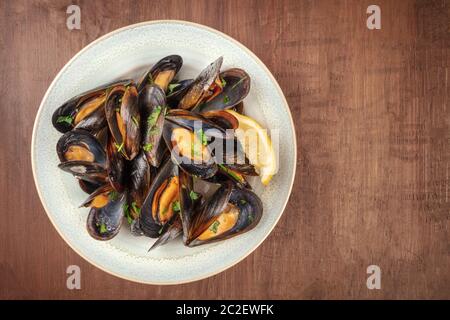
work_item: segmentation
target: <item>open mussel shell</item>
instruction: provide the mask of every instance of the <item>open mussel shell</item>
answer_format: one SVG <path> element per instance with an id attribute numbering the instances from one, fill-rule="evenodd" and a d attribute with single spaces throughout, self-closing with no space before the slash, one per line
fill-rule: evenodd
<path id="1" fill-rule="evenodd" d="M 138 88 L 139 94 L 147 84 L 151 84 L 153 83 L 161 88 L 165 92 L 169 84 L 173 79 L 180 69 L 183 63 L 182 57 L 178 55 L 170 55 L 163 58 L 156 63 L 150 70 L 145 73 L 138 83 Z"/>
<path id="2" fill-rule="evenodd" d="M 163 230 L 162 227 L 174 218 L 177 214 L 179 203 L 179 188 L 178 167 L 169 159 L 160 168 L 158 173 L 153 180 L 140 212 L 139 222 L 139 226 L 145 236 L 156 238 L 160 236 Z"/>
<path id="3" fill-rule="evenodd" d="M 104 166 L 94 162 L 75 160 L 77 161 L 67 161 L 59 164 L 58 167 L 62 170 L 70 173 L 74 176 L 78 178 L 89 182 L 96 183 L 100 181 L 107 181 L 107 173 Z"/>
<path id="4" fill-rule="evenodd" d="M 185 172 L 195 177 L 202 179 L 206 179 L 213 176 L 217 171 L 217 166 L 213 155 L 205 140 L 199 137 L 199 135 L 187 127 L 184 127 L 166 120 L 163 131 L 163 136 L 167 146 L 171 152 L 171 158 Z"/>
<path id="5" fill-rule="evenodd" d="M 194 83 L 194 79 L 186 79 L 178 81 L 170 83 L 166 94 L 167 105 L 172 108 L 176 108 L 178 105 L 180 101 L 189 90 L 193 83 Z"/>
<path id="6" fill-rule="evenodd" d="M 146 85 L 145 87 L 139 96 L 139 102 L 141 114 L 143 119 L 142 124 L 142 148 L 149 163 L 153 166 L 158 167 L 165 152 L 165 145 L 162 141 L 162 135 L 164 123 L 164 118 L 166 111 L 166 103 L 164 91 L 157 85 Z"/>
<path id="7" fill-rule="evenodd" d="M 88 198 L 81 204 L 80 203 L 80 207 L 93 207 L 100 208 L 107 204 L 109 200 L 109 196 L 111 192 L 113 189 L 109 183 L 107 183 L 99 187 L 90 194 Z"/>
<path id="8" fill-rule="evenodd" d="M 184 127 L 192 131 L 197 131 L 202 130 L 206 137 L 210 138 L 227 139 L 233 138 L 234 136 L 233 132 L 228 132 L 218 125 L 212 121 L 200 115 L 187 110 L 177 109 L 173 109 L 167 112 L 165 119 L 179 126 Z"/>
<path id="9" fill-rule="evenodd" d="M 151 170 L 144 153 L 141 151 L 133 160 L 130 167 L 129 171 L 128 192 L 128 210 L 129 218 L 132 220 L 139 218 L 142 206 L 150 188 L 151 184 Z"/>
<path id="10" fill-rule="evenodd" d="M 201 103 L 212 97 L 216 91 L 216 89 L 221 90 L 221 82 L 219 76 L 221 66 L 223 62 L 223 57 L 219 57 L 219 58 L 206 67 L 198 76 L 191 85 L 187 92 L 180 101 L 177 108 L 184 109 L 191 109 L 197 106 Z"/>
<path id="11" fill-rule="evenodd" d="M 150 248 L 148 251 L 154 250 L 154 249 L 163 245 L 174 239 L 175 239 L 183 234 L 183 229 L 180 220 L 179 216 L 176 216 L 173 220 L 168 223 L 163 227 L 160 235 L 158 238 Z"/>
<path id="12" fill-rule="evenodd" d="M 106 149 L 107 159 L 106 169 L 107 171 L 109 181 L 112 187 L 118 192 L 123 192 L 125 188 L 126 163 L 120 152 L 117 147 L 115 142 L 112 136 L 108 136 L 108 140 Z"/>
<path id="13" fill-rule="evenodd" d="M 260 220 L 263 212 L 262 202 L 256 194 L 249 190 L 235 188 L 230 185 L 223 185 L 214 193 L 212 197 L 201 206 L 200 210 L 193 220 L 187 243 L 188 246 L 194 246 L 226 239 L 233 237 L 250 230 L 256 226 Z"/>
<path id="14" fill-rule="evenodd" d="M 104 181 L 92 182 L 80 179 L 78 179 L 78 182 L 80 187 L 84 192 L 88 194 L 92 194 L 94 192 L 101 186 Z"/>
<path id="15" fill-rule="evenodd" d="M 112 190 L 108 195 L 108 198 L 106 204 L 100 207 L 92 207 L 88 215 L 87 222 L 87 229 L 89 234 L 94 238 L 98 240 L 109 240 L 118 234 L 124 217 L 125 194 L 119 194 Z"/>
<path id="16" fill-rule="evenodd" d="M 139 151 L 141 137 L 140 132 L 140 121 L 141 123 L 138 101 L 138 95 L 136 87 L 132 84 L 126 86 L 120 85 L 113 87 L 110 91 L 106 99 L 105 105 L 105 109 L 108 125 L 116 147 L 127 160 L 131 160 L 136 156 Z"/>
<path id="17" fill-rule="evenodd" d="M 53 114 L 52 121 L 53 126 L 60 132 L 64 133 L 73 129 L 74 128 L 78 128 L 88 130 L 94 133 L 106 125 L 105 119 L 104 106 L 108 90 L 117 85 L 125 85 L 131 82 L 129 79 L 107 84 L 83 93 L 72 98 L 59 107 Z"/>
<path id="18" fill-rule="evenodd" d="M 211 121 L 220 127 L 225 130 L 235 130 L 239 127 L 239 122 L 237 118 L 230 113 L 223 110 L 213 110 L 211 111 L 203 112 L 201 115 L 205 118 Z"/>
<path id="19" fill-rule="evenodd" d="M 218 164 L 218 170 L 216 174 L 211 178 L 207 179 L 208 182 L 222 185 L 223 184 L 231 181 L 233 183 L 240 188 L 246 188 L 251 190 L 252 188 L 246 179 L 245 175 L 239 172 L 232 169 L 224 164 Z"/>
<path id="20" fill-rule="evenodd" d="M 233 68 L 220 73 L 220 77 L 223 81 L 224 85 L 221 92 L 219 93 L 213 98 L 198 106 L 194 111 L 201 113 L 214 110 L 223 110 L 231 108 L 236 105 L 243 101 L 248 94 L 250 90 L 250 77 L 243 69 Z"/>
<path id="21" fill-rule="evenodd" d="M 103 166 L 105 165 L 106 157 L 104 149 L 95 137 L 86 131 L 82 130 L 74 130 L 68 132 L 61 136 L 56 145 L 56 150 L 60 161 L 62 162 L 78 160 L 81 161 L 94 162 Z"/>
<path id="22" fill-rule="evenodd" d="M 195 208 L 201 201 L 201 195 L 194 191 L 194 187 L 193 178 L 184 171 L 180 170 L 179 175 L 179 188 L 180 210 L 180 215 L 183 234 L 183 241 L 185 242 L 187 238 L 190 227 L 190 223 L 192 220 L 195 212 Z"/>

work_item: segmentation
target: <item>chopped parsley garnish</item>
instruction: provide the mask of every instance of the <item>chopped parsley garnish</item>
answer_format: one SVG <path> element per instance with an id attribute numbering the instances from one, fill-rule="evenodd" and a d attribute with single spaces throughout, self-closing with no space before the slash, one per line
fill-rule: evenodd
<path id="1" fill-rule="evenodd" d="M 248 78 L 246 76 L 242 78 L 237 82 L 233 85 L 231 89 L 233 89 L 242 82 L 246 79 Z"/>
<path id="2" fill-rule="evenodd" d="M 118 152 L 121 152 L 124 146 L 124 142 L 122 142 L 121 145 L 119 145 L 116 143 L 114 143 L 115 147 L 116 147 Z"/>
<path id="3" fill-rule="evenodd" d="M 249 214 L 248 217 L 249 222 L 252 223 L 254 220 L 254 216 L 251 214 Z"/>
<path id="4" fill-rule="evenodd" d="M 230 102 L 230 99 L 228 95 L 225 95 L 223 99 L 223 101 L 226 105 L 226 103 Z"/>
<path id="5" fill-rule="evenodd" d="M 107 232 L 108 231 L 106 226 L 103 222 L 100 226 L 99 232 L 101 233 L 99 234 L 103 234 Z"/>
<path id="6" fill-rule="evenodd" d="M 147 143 L 143 146 L 143 150 L 147 152 L 150 152 L 152 150 L 153 146 L 151 143 Z"/>
<path id="7" fill-rule="evenodd" d="M 215 233 L 219 232 L 218 231 L 218 228 L 220 224 L 220 222 L 216 220 L 210 227 L 209 230 Z"/>
<path id="8" fill-rule="evenodd" d="M 158 118 L 161 112 L 162 107 L 160 106 L 156 106 L 154 110 L 152 112 L 148 117 L 147 122 L 149 130 L 155 125 Z"/>
<path id="9" fill-rule="evenodd" d="M 150 130 L 149 134 L 153 136 L 153 135 L 157 135 L 160 131 L 159 132 L 159 128 L 155 127 Z"/>
<path id="10" fill-rule="evenodd" d="M 133 201 L 131 205 L 132 208 L 135 213 L 139 216 L 141 212 L 141 208 L 138 206 L 137 205 L 135 201 Z"/>
<path id="11" fill-rule="evenodd" d="M 139 123 L 136 117 L 134 116 L 132 116 L 132 121 L 136 124 L 134 125 L 139 126 Z"/>
<path id="12" fill-rule="evenodd" d="M 133 223 L 133 219 L 128 213 L 126 216 L 128 224 L 132 225 L 131 224 Z"/>
<path id="13" fill-rule="evenodd" d="M 109 198 L 113 201 L 117 200 L 118 196 L 118 193 L 117 192 L 113 190 L 113 192 L 112 190 L 109 194 Z"/>
<path id="14" fill-rule="evenodd" d="M 221 78 L 221 82 L 222 88 L 226 86 L 227 83 L 226 83 L 225 79 Z"/>
<path id="15" fill-rule="evenodd" d="M 179 86 L 181 84 L 177 83 L 173 83 L 175 84 L 169 84 L 168 87 L 168 94 L 172 94 L 175 88 Z"/>
<path id="16" fill-rule="evenodd" d="M 73 121 L 73 117 L 71 116 L 59 116 L 56 122 L 59 123 L 65 122 L 66 123 L 70 125 Z"/>
<path id="17" fill-rule="evenodd" d="M 204 129 L 200 129 L 196 131 L 196 133 L 198 137 L 203 145 L 207 145 L 208 143 L 208 139 L 203 130 Z"/>
<path id="18" fill-rule="evenodd" d="M 237 181 L 240 182 L 242 181 L 242 178 L 237 174 L 230 169 L 226 167 L 222 164 L 218 164 L 219 167 L 227 174 Z"/>
<path id="19" fill-rule="evenodd" d="M 174 201 L 172 205 L 172 207 L 175 212 L 177 212 L 181 210 L 180 206 L 180 202 L 177 200 L 178 201 Z"/>
<path id="20" fill-rule="evenodd" d="M 200 145 L 194 141 L 192 144 L 191 149 L 192 149 L 191 152 L 194 156 L 201 156 L 201 151 L 199 149 Z"/>
<path id="21" fill-rule="evenodd" d="M 242 200 L 241 198 L 240 203 L 244 205 L 245 203 L 246 205 L 247 201 L 243 199 Z"/>
<path id="22" fill-rule="evenodd" d="M 199 198 L 199 194 L 192 190 L 191 190 L 189 194 L 189 195 L 191 199 L 192 200 L 194 201 L 198 199 Z"/>

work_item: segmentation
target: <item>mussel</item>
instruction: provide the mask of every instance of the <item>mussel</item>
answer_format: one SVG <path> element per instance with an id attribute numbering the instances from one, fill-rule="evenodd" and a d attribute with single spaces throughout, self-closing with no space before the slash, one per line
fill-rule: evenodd
<path id="1" fill-rule="evenodd" d="M 105 85 L 104 85 L 76 96 L 67 101 L 54 112 L 52 118 L 52 124 L 60 132 L 64 133 L 73 129 L 73 128 L 84 129 L 94 133 L 103 128 L 106 124 L 104 106 L 108 92 L 113 87 L 119 85 L 127 85 L 131 80 L 123 80 Z"/>
<path id="2" fill-rule="evenodd" d="M 140 215 L 142 206 L 151 184 L 151 170 L 144 153 L 141 151 L 134 159 L 131 164 L 129 171 L 128 192 L 128 205 L 126 215 L 129 223 L 131 224 L 132 221 L 138 219 Z"/>
<path id="3" fill-rule="evenodd" d="M 199 210 L 192 219 L 186 242 L 187 246 L 194 246 L 226 239 L 233 237 L 250 230 L 255 227 L 261 218 L 263 211 L 262 202 L 256 194 L 249 190 L 236 188 L 229 184 L 224 184 L 206 201 L 202 205 Z"/>
<path id="4" fill-rule="evenodd" d="M 62 162 L 73 161 L 77 160 L 81 161 L 94 162 L 104 166 L 106 161 L 105 150 L 94 136 L 86 131 L 80 130 L 74 130 L 68 132 L 61 136 L 57 143 L 56 148 L 59 159 Z"/>
<path id="5" fill-rule="evenodd" d="M 171 153 L 172 158 L 179 166 L 183 170 L 191 175 L 202 179 L 206 179 L 213 176 L 217 171 L 217 166 L 212 151 L 208 145 L 208 141 L 207 130 L 204 122 L 200 121 L 194 124 L 196 120 L 192 119 L 192 126 L 189 125 L 191 119 L 178 116 L 167 116 L 163 131 L 163 137 Z M 219 129 L 217 134 L 222 135 Z"/>
<path id="6" fill-rule="evenodd" d="M 250 77 L 243 69 L 233 68 L 220 73 L 219 77 L 220 77 L 223 86 L 221 91 L 215 96 L 197 107 L 194 111 L 201 113 L 209 111 L 229 109 L 243 101 L 243 100 L 248 94 L 250 90 Z"/>
<path id="7" fill-rule="evenodd" d="M 72 174 L 76 177 L 90 183 L 97 185 L 104 183 L 106 179 L 106 156 L 103 148 L 95 137 L 86 131 L 82 130 L 74 130 L 66 133 L 59 139 L 56 148 L 58 156 L 61 162 L 58 166 L 61 169 Z"/>
<path id="8" fill-rule="evenodd" d="M 139 101 L 141 113 L 143 119 L 142 128 L 142 148 L 150 165 L 157 167 L 159 166 L 165 150 L 165 143 L 161 143 L 164 123 L 164 119 L 166 111 L 166 104 L 164 91 L 158 85 L 147 85 L 143 90 L 139 96 Z"/>
<path id="9" fill-rule="evenodd" d="M 105 107 L 106 116 L 111 135 L 114 140 L 115 146 L 120 153 L 128 160 L 132 160 L 136 156 L 139 151 L 141 135 L 140 132 L 140 121 L 141 123 L 138 101 L 138 95 L 137 90 L 133 83 L 128 85 L 119 85 L 112 88 L 106 98 Z"/>
<path id="10" fill-rule="evenodd" d="M 96 206 L 92 206 L 87 219 L 87 230 L 92 237 L 98 240 L 108 240 L 117 235 L 121 227 L 124 215 L 124 210 L 126 203 L 126 197 L 124 193 L 120 194 L 113 190 L 96 196 L 102 198 Z"/>
<path id="11" fill-rule="evenodd" d="M 194 79 L 187 79 L 179 81 L 173 82 L 168 85 L 168 89 L 166 93 L 166 99 L 167 105 L 171 107 L 171 108 L 175 108 L 179 105 L 178 104 L 180 101 L 189 90 L 193 83 L 194 83 Z"/>
<path id="12" fill-rule="evenodd" d="M 219 57 L 216 61 L 213 62 L 204 69 L 194 81 L 187 92 L 180 101 L 177 108 L 184 109 L 191 109 L 195 107 L 204 102 L 208 101 L 212 99 L 219 94 L 222 90 L 223 85 L 221 80 L 219 76 L 221 66 L 223 61 L 223 57 Z"/>
<path id="13" fill-rule="evenodd" d="M 126 163 L 124 158 L 122 156 L 120 150 L 116 147 L 116 143 L 113 138 L 110 134 L 108 137 L 106 149 L 107 159 L 107 163 L 106 168 L 108 176 L 109 181 L 114 190 L 118 192 L 124 192 L 125 186 Z"/>
<path id="14" fill-rule="evenodd" d="M 78 182 L 80 187 L 84 192 L 88 194 L 92 194 L 94 192 L 101 186 L 104 181 L 94 182 L 90 182 L 85 180 L 79 179 L 78 178 Z"/>
<path id="15" fill-rule="evenodd" d="M 178 167 L 169 158 L 160 168 L 159 172 L 153 180 L 140 212 L 139 222 L 139 226 L 144 235 L 154 238 L 159 237 L 163 230 L 164 226 L 175 218 L 180 210 L 179 195 L 179 188 Z"/>
<path id="16" fill-rule="evenodd" d="M 138 83 L 138 88 L 139 94 L 147 84 L 154 84 L 158 86 L 165 92 L 169 84 L 178 72 L 180 69 L 183 63 L 182 57 L 178 55 L 169 55 L 160 60 L 147 72 L 144 75 Z"/>

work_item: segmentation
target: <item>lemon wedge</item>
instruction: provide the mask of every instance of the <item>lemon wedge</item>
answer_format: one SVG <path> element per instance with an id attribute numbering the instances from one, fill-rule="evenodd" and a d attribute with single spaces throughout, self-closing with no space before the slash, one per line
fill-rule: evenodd
<path id="1" fill-rule="evenodd" d="M 277 169 L 276 158 L 271 139 L 263 127 L 253 119 L 244 115 L 238 113 L 232 110 L 225 110 L 234 116 L 238 120 L 239 125 L 236 131 L 236 136 L 243 148 L 245 153 L 251 164 L 253 164 L 260 176 L 261 181 L 265 186 L 270 182 Z"/>

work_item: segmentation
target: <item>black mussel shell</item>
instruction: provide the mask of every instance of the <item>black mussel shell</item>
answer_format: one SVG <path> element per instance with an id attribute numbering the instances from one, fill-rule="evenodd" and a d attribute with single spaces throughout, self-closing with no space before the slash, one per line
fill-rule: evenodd
<path id="1" fill-rule="evenodd" d="M 183 234 L 183 228 L 182 228 L 179 216 L 177 216 L 172 220 L 174 221 L 169 222 L 164 226 L 162 231 L 161 234 L 156 241 L 150 248 L 148 251 L 154 250 L 156 248 L 165 244 L 174 239 L 175 239 Z"/>
<path id="2" fill-rule="evenodd" d="M 123 158 L 116 145 L 111 135 L 108 138 L 106 154 L 107 154 L 107 162 L 106 169 L 108 174 L 108 178 L 111 185 L 117 192 L 124 192 L 125 188 L 126 163 L 124 158 Z"/>
<path id="3" fill-rule="evenodd" d="M 88 194 L 92 194 L 94 192 L 101 186 L 101 182 L 91 182 L 80 179 L 78 179 L 79 185 L 82 190 L 86 193 Z"/>
<path id="4" fill-rule="evenodd" d="M 180 101 L 188 91 L 194 82 L 194 79 L 187 79 L 175 82 L 169 84 L 168 89 L 166 95 L 167 105 L 172 108 L 176 108 L 178 104 Z"/>
<path id="5" fill-rule="evenodd" d="M 141 151 L 134 159 L 131 164 L 129 171 L 128 192 L 128 210 L 129 215 L 132 220 L 139 218 L 142 206 L 150 188 L 151 184 L 151 170 L 144 153 Z"/>
<path id="6" fill-rule="evenodd" d="M 107 174 L 104 166 L 97 163 L 85 161 L 67 161 L 62 163 L 57 166 L 62 170 L 70 173 L 76 177 L 89 182 L 97 183 L 100 181 L 107 181 Z"/>

